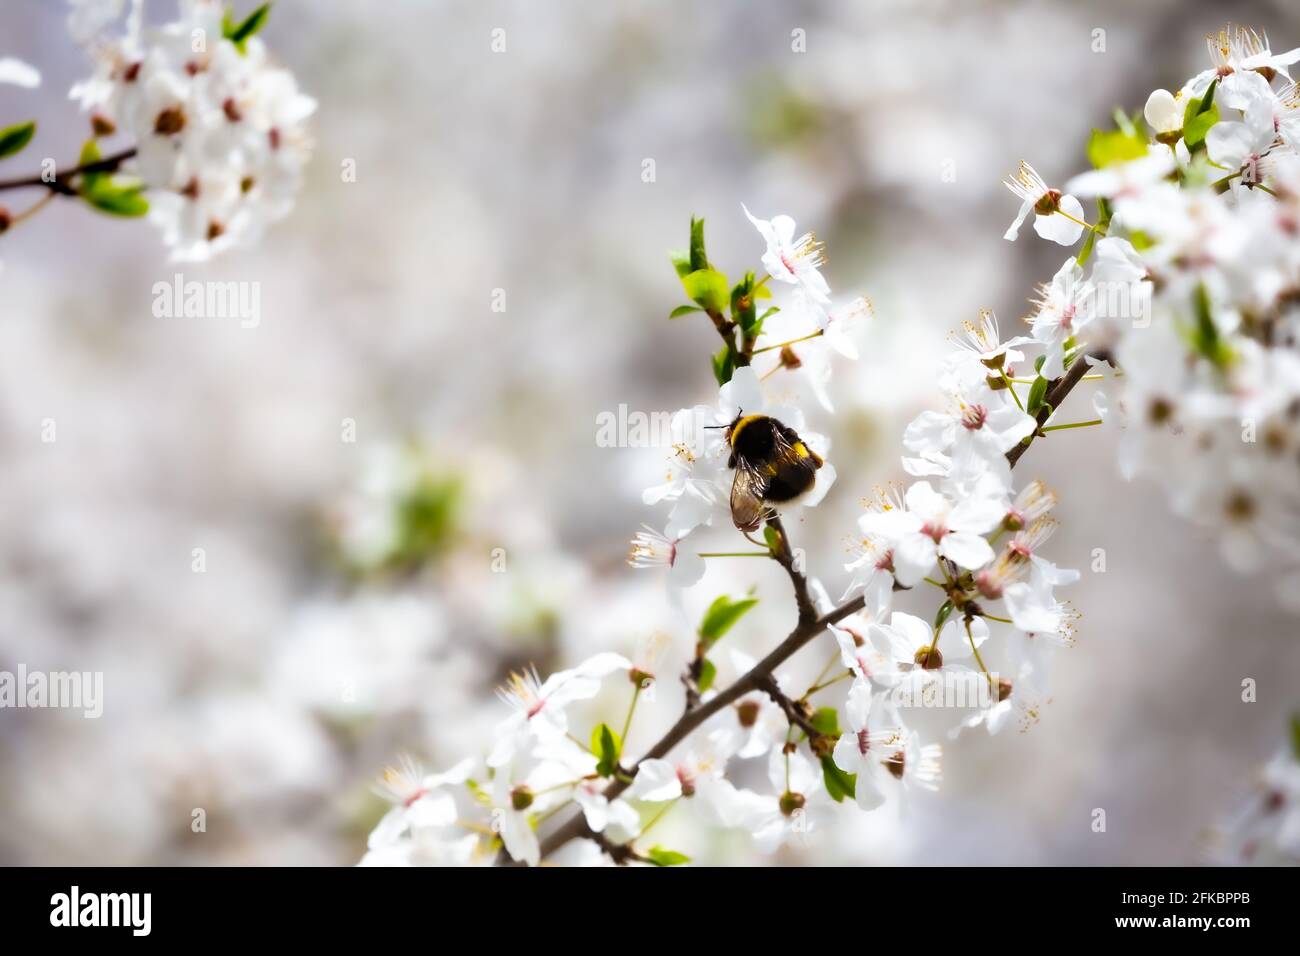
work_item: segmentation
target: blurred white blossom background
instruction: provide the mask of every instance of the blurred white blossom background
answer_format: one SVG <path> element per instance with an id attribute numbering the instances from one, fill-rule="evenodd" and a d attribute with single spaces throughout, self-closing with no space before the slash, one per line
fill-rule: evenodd
<path id="1" fill-rule="evenodd" d="M 1300 45 L 1300 11 L 1290 4 L 965 2 L 741 3 L 310 2 L 279 0 L 264 37 L 319 106 L 310 126 L 317 145 L 295 211 L 254 246 L 205 263 L 171 263 L 155 231 L 60 202 L 0 241 L 0 668 L 104 671 L 103 718 L 50 710 L 0 710 L 0 863 L 354 863 L 384 806 L 369 785 L 403 751 L 438 769 L 483 749 L 503 711 L 492 690 L 524 663 L 545 671 L 664 632 L 683 666 L 702 610 L 719 593 L 757 587 L 761 603 L 726 639 L 757 656 L 787 633 L 795 612 L 780 568 L 719 562 L 678 602 L 624 563 L 628 536 L 646 516 L 639 497 L 663 452 L 596 446 L 596 417 L 623 404 L 646 412 L 715 401 L 708 323 L 664 319 L 682 296 L 665 251 L 684 245 L 690 214 L 706 217 L 712 259 L 754 264 L 763 248 L 740 209 L 788 213 L 827 242 L 831 286 L 866 293 L 876 306 L 861 360 L 835 376 L 835 417 L 809 407 L 810 424 L 833 438 L 837 485 L 791 532 L 833 594 L 842 591 L 844 544 L 871 486 L 897 477 L 902 426 L 934 400 L 933 362 L 948 330 L 992 306 L 1009 326 L 1059 264 L 1059 246 L 1001 240 L 1015 205 L 999 182 L 1025 156 L 1052 182 L 1079 171 L 1089 128 L 1205 67 L 1202 36 L 1230 15 L 1268 32 L 1280 49 Z M 1107 572 L 1085 574 L 1068 596 L 1083 613 L 1078 644 L 1061 656 L 1041 723 L 1022 736 L 969 734 L 947 749 L 943 789 L 909 804 L 907 817 L 846 813 L 804 845 L 760 858 L 742 834 L 694 830 L 687 815 L 664 820 L 664 841 L 714 862 L 1176 864 L 1203 859 L 1206 831 L 1244 794 L 1298 701 L 1296 619 L 1281 611 L 1271 582 L 1232 575 L 1212 539 L 1173 518 L 1159 489 L 1119 479 L 1113 433 L 1081 429 L 1036 444 L 1032 470 L 1061 492 L 1057 560 L 1086 570 L 1104 547 Z M 40 118 L 30 155 L 73 159 L 87 122 L 65 92 L 87 73 L 58 3 L 12 0 L 0 7 L 0 51 L 41 67 L 38 91 L 0 85 L 0 122 Z M 154 317 L 153 286 L 175 276 L 260 282 L 262 322 Z M 678 714 L 679 699 L 666 692 L 639 717 L 628 750 L 645 749 Z M 615 721 L 626 701 L 613 690 L 587 711 Z M 1241 702 L 1243 679 L 1258 681 L 1258 702 Z M 1093 808 L 1107 809 L 1107 832 L 1092 831 Z M 57 422 L 58 441 L 41 441 L 43 420 Z M 191 831 L 194 809 L 206 810 L 207 832 Z M 794 29 L 806 31 L 806 53 L 790 49 Z M 394 496 L 416 510 L 393 522 Z M 795 662 L 812 677 L 824 654 Z"/>

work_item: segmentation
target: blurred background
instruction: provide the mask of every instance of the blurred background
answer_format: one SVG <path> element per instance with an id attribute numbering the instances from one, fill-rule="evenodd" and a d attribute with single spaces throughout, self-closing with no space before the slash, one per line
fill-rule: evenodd
<path id="1" fill-rule="evenodd" d="M 504 710 L 492 689 L 521 664 L 546 671 L 665 632 L 684 661 L 702 610 L 717 594 L 755 587 L 762 602 L 725 640 L 758 655 L 786 634 L 795 612 L 779 568 L 715 561 L 700 586 L 670 598 L 659 575 L 625 566 L 631 532 L 666 515 L 639 500 L 661 473 L 664 450 L 597 447 L 596 416 L 624 405 L 647 413 L 716 400 L 708 359 L 717 338 L 704 319 L 665 320 L 684 297 L 665 253 L 685 245 L 690 215 L 706 217 L 710 259 L 733 275 L 757 267 L 762 243 L 741 212 L 787 213 L 826 242 L 831 289 L 875 302 L 861 362 L 836 365 L 833 416 L 805 402 L 810 428 L 832 437 L 838 484 L 791 532 L 834 597 L 844 589 L 844 543 L 873 485 L 898 477 L 901 427 L 938 399 L 932 374 L 948 331 L 990 306 L 1010 330 L 1063 252 L 1031 235 L 1001 240 L 1017 204 L 999 183 L 1023 157 L 1054 183 L 1082 169 L 1087 131 L 1209 65 L 1202 36 L 1231 17 L 1269 33 L 1275 50 L 1300 46 L 1300 9 L 1290 3 L 741 2 L 277 2 L 264 39 L 318 103 L 315 156 L 296 210 L 257 246 L 203 265 L 172 265 L 152 228 L 59 202 L 0 241 L 0 669 L 103 671 L 104 713 L 0 709 L 0 862 L 11 864 L 354 863 L 384 806 L 368 787 L 401 752 L 439 769 L 481 749 Z M 1120 482 L 1111 431 L 1087 428 L 1037 444 L 1016 475 L 1045 478 L 1062 495 L 1053 558 L 1085 575 L 1066 595 L 1083 613 L 1077 646 L 1058 655 L 1051 704 L 1030 732 L 945 740 L 945 786 L 895 814 L 838 809 L 808 841 L 763 861 L 742 834 L 704 831 L 685 813 L 664 820 L 662 841 L 708 863 L 1182 864 L 1205 860 L 1207 829 L 1234 806 L 1282 735 L 1300 661 L 1295 619 L 1279 610 L 1271 581 L 1233 578 L 1210 539 L 1174 521 L 1156 488 Z M 42 69 L 39 91 L 0 85 L 0 121 L 39 118 L 37 140 L 3 175 L 32 172 L 33 156 L 74 159 L 87 126 L 65 93 L 89 68 L 64 30 L 65 6 L 48 0 L 7 0 L 0 8 L 0 50 Z M 262 322 L 154 317 L 153 283 L 185 279 L 260 282 Z M 646 748 L 678 712 L 674 687 L 639 715 L 628 749 Z M 810 677 L 831 648 L 829 636 L 794 661 L 791 673 Z M 627 700 L 614 686 L 587 713 L 614 720 Z M 1258 702 L 1241 702 L 1243 679 L 1258 681 Z M 1090 571 L 1094 548 L 1106 549 L 1106 573 Z M 1106 809 L 1107 832 L 1093 832 L 1093 809 Z M 194 809 L 206 811 L 206 832 L 191 832 Z"/>

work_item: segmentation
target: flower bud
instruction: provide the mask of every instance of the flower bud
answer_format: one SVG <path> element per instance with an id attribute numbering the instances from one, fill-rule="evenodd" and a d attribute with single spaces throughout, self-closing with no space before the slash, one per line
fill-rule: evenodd
<path id="1" fill-rule="evenodd" d="M 806 804 L 806 798 L 801 794 L 790 791 L 788 791 L 781 795 L 779 802 L 780 810 L 783 815 L 787 817 L 793 816 L 795 812 L 803 809 Z"/>

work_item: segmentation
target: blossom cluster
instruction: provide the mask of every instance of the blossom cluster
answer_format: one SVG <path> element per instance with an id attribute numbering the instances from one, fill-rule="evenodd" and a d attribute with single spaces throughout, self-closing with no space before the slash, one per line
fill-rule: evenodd
<path id="1" fill-rule="evenodd" d="M 1212 855 L 1219 861 L 1231 865 L 1300 865 L 1300 716 L 1292 716 L 1288 742 L 1262 768 L 1253 782 L 1253 792 L 1233 816 L 1213 833 Z"/>
<path id="2" fill-rule="evenodd" d="M 235 246 L 255 241 L 266 226 L 284 217 L 292 207 L 311 148 L 305 122 L 315 109 L 314 100 L 300 92 L 293 74 L 275 64 L 257 33 L 268 17 L 269 4 L 237 22 L 228 7 L 216 0 L 179 0 L 178 18 L 156 29 L 143 26 L 142 2 L 135 0 L 120 30 L 114 28 L 123 8 L 122 0 L 77 0 L 69 25 L 94 62 L 94 74 L 72 88 L 71 95 L 90 114 L 97 140 L 123 133 L 134 143 L 133 168 L 149 198 L 149 212 L 176 260 L 201 260 Z M 82 159 L 99 159 L 98 146 Z"/>
<path id="3" fill-rule="evenodd" d="M 1072 642 L 1075 613 L 1055 597 L 1055 588 L 1078 578 L 1041 554 L 1054 529 L 1055 495 L 1039 481 L 1015 488 L 1007 452 L 1036 433 L 1038 425 L 1011 385 L 1025 339 L 1001 340 L 993 313 L 985 312 L 958 335 L 939 377 L 948 405 L 919 415 L 905 431 L 903 468 L 917 479 L 906 491 L 882 492 L 859 522 L 844 609 L 829 627 L 836 654 L 821 676 L 801 694 L 789 672 L 715 710 L 679 749 L 627 765 L 621 747 L 641 693 L 676 675 L 662 673 L 663 641 L 647 643 L 633 661 L 607 651 L 543 680 L 532 671 L 515 674 L 500 696 L 511 707 L 485 760 L 432 776 L 411 765 L 389 772 L 382 790 L 395 805 L 371 837 L 367 865 L 490 861 L 493 836 L 511 859 L 535 865 L 542 856 L 536 826 L 570 802 L 580 808 L 586 828 L 624 861 L 671 865 L 687 858 L 661 847 L 632 849 L 667 808 L 684 799 L 706 825 L 747 831 L 760 853 L 806 837 L 838 803 L 870 810 L 939 784 L 942 748 L 903 719 L 906 707 L 931 707 L 958 686 L 977 707 L 953 706 L 950 736 L 982 724 L 991 734 L 1012 723 L 1023 729 L 1035 722 L 1046 692 L 1048 665 L 1055 649 Z M 853 331 L 870 310 L 864 299 L 837 309 L 820 269 L 820 249 L 811 236 L 797 237 L 789 217 L 750 218 L 766 243 L 764 280 L 748 275 L 737 289 L 738 312 L 770 281 L 789 286 L 784 321 L 741 322 L 748 362 L 721 374 L 717 405 L 681 409 L 672 417 L 673 443 L 665 476 L 644 493 L 645 504 L 670 506 L 663 533 L 648 526 L 634 540 L 630 564 L 665 568 L 670 587 L 690 587 L 700 580 L 707 560 L 729 554 L 696 551 L 699 528 L 728 525 L 728 488 L 735 475 L 727 428 L 742 415 L 768 415 L 789 426 L 823 459 L 814 486 L 794 507 L 817 505 L 836 480 L 825 437 L 808 429 L 801 409 L 770 394 L 776 374 L 809 375 L 813 399 L 825 407 L 831 351 L 856 357 Z M 706 613 L 687 680 L 702 707 L 724 692 L 714 687 L 719 662 L 738 675 L 749 674 L 755 662 L 734 649 L 725 659 L 714 650 L 720 636 L 753 602 L 718 598 Z M 608 679 L 625 681 L 631 701 L 621 734 L 604 724 L 575 735 L 569 718 L 574 705 L 594 698 Z M 765 765 L 768 788 L 739 786 L 728 774 L 751 761 Z M 933 600 L 926 619 L 893 607 L 895 595 L 911 591 Z M 609 860 L 590 840 L 560 850 L 574 863 Z M 848 680 L 841 705 L 812 708 L 811 696 Z M 824 586 L 813 577 L 806 586 L 820 616 L 836 611 Z M 1011 678 L 989 671 L 984 658 L 997 649 L 1015 669 Z M 769 525 L 765 538 L 770 549 L 789 547 Z M 699 311 L 715 308 L 705 293 Z"/>
<path id="4" fill-rule="evenodd" d="M 1054 189 L 1025 164 L 1007 185 L 1024 201 L 1016 224 L 1032 212 L 1038 234 L 1068 246 L 1089 235 L 1042 291 L 1031 319 L 1032 338 L 1048 350 L 1042 374 L 1051 379 L 1074 356 L 1106 355 L 1121 369 L 1115 404 L 1122 429 L 1121 468 L 1126 475 L 1149 475 L 1164 486 L 1175 511 L 1217 531 L 1227 561 L 1243 573 L 1276 567 L 1292 573 L 1278 591 L 1294 605 L 1294 571 L 1300 558 L 1300 364 L 1296 333 L 1300 310 L 1300 96 L 1286 69 L 1300 59 L 1300 48 L 1276 55 L 1263 34 L 1232 25 L 1207 38 L 1211 65 L 1175 91 L 1153 90 L 1140 117 L 1117 114 L 1117 129 L 1093 132 L 1088 151 L 1095 168 Z M 1088 223 L 1078 197 L 1096 202 L 1096 215 Z"/>

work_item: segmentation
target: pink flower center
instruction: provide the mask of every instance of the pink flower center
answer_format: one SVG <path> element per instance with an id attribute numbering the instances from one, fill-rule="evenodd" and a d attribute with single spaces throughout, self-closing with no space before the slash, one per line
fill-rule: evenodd
<path id="1" fill-rule="evenodd" d="M 979 572 L 976 576 L 976 585 L 981 594 L 990 600 L 995 600 L 1001 597 L 1003 592 L 1000 580 L 988 568 Z"/>
<path id="2" fill-rule="evenodd" d="M 961 423 L 967 430 L 974 431 L 981 429 L 987 421 L 988 414 L 988 410 L 982 405 L 975 404 L 966 406 L 961 417 Z"/>
<path id="3" fill-rule="evenodd" d="M 937 545 L 941 540 L 949 532 L 945 524 L 941 520 L 923 523 L 920 533 L 933 539 Z"/>
<path id="4" fill-rule="evenodd" d="M 680 784 L 683 796 L 689 797 L 694 795 L 696 788 L 694 776 L 685 767 L 679 766 L 676 770 L 676 774 Z"/>

